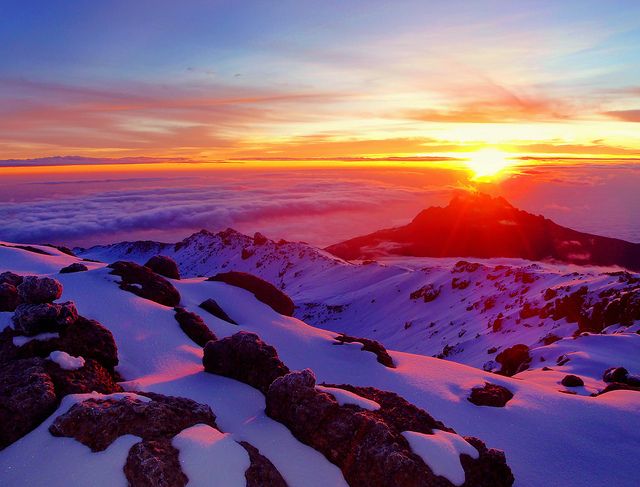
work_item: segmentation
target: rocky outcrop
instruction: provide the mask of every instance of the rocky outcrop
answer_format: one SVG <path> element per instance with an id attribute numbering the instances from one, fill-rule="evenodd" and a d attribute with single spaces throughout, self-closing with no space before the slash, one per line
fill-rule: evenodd
<path id="1" fill-rule="evenodd" d="M 176 313 L 175 318 L 183 332 L 192 340 L 197 344 L 202 347 L 208 342 L 212 340 L 217 340 L 216 336 L 209 328 L 198 314 L 186 311 L 184 308 L 175 308 Z"/>
<path id="2" fill-rule="evenodd" d="M 70 302 L 58 303 L 22 304 L 17 307 L 13 316 L 12 321 L 16 332 L 23 335 L 31 336 L 46 332 L 58 332 L 73 323 L 78 318 L 78 314 L 74 304 Z"/>
<path id="3" fill-rule="evenodd" d="M 603 381 L 609 383 L 617 383 L 626 384 L 633 387 L 640 387 L 640 376 L 631 375 L 626 368 L 622 367 L 613 367 L 606 370 L 603 375 Z"/>
<path id="4" fill-rule="evenodd" d="M 21 300 L 16 287 L 8 282 L 2 282 L 0 285 L 0 312 L 11 312 L 15 310 L 17 306 L 21 303 Z"/>
<path id="5" fill-rule="evenodd" d="M 61 283 L 54 279 L 46 277 L 42 278 L 34 276 L 28 276 L 23 278 L 23 282 L 16 287 L 23 303 L 27 303 L 34 304 L 49 303 L 61 297 L 63 289 Z"/>
<path id="6" fill-rule="evenodd" d="M 61 339 L 61 349 L 74 356 L 81 356 L 87 359 L 94 359 L 107 369 L 113 371 L 114 367 L 118 364 L 118 358 L 117 347 L 113 336 L 110 331 L 95 320 L 91 320 L 80 316 L 76 321 L 61 331 L 60 335 Z"/>
<path id="7" fill-rule="evenodd" d="M 157 274 L 147 267 L 141 266 L 132 262 L 123 261 L 119 261 L 107 266 L 113 270 L 110 273 L 121 277 L 120 288 L 142 297 L 166 306 L 174 307 L 178 305 L 181 298 L 179 293 L 172 284 L 163 277 Z"/>
<path id="8" fill-rule="evenodd" d="M 570 374 L 566 376 L 561 380 L 561 384 L 567 387 L 577 387 L 584 386 L 584 381 L 579 377 L 575 375 Z"/>
<path id="9" fill-rule="evenodd" d="M 146 267 L 150 269 L 156 273 L 162 276 L 173 279 L 180 279 L 180 273 L 177 265 L 175 261 L 169 257 L 161 255 L 157 255 L 150 258 L 144 265 Z"/>
<path id="10" fill-rule="evenodd" d="M 367 351 L 375 354 L 378 362 L 386 366 L 386 367 L 395 368 L 395 365 L 392 358 L 381 343 L 375 340 L 364 338 L 350 336 L 342 333 L 335 337 L 336 344 L 351 343 L 362 343 L 362 351 Z"/>
<path id="11" fill-rule="evenodd" d="M 479 406 L 503 407 L 513 398 L 514 394 L 505 387 L 487 382 L 485 382 L 485 385 L 481 387 L 476 387 L 472 388 L 470 396 L 466 399 L 472 403 Z"/>
<path id="12" fill-rule="evenodd" d="M 220 273 L 209 278 L 208 281 L 218 281 L 244 289 L 254 294 L 257 299 L 268 305 L 277 312 L 286 316 L 293 316 L 295 306 L 290 297 L 270 283 L 254 275 L 242 272 L 234 271 Z"/>
<path id="13" fill-rule="evenodd" d="M 179 460 L 179 451 L 171 443 L 170 439 L 159 439 L 139 442 L 132 446 L 128 454 L 124 468 L 124 472 L 130 487 L 183 487 L 188 483 L 188 479 L 182 470 Z"/>
<path id="14" fill-rule="evenodd" d="M 250 467 L 245 471 L 246 487 L 287 487 L 287 483 L 271 461 L 261 454 L 257 448 L 244 440 L 238 443 L 248 452 L 250 460 Z"/>
<path id="15" fill-rule="evenodd" d="M 14 273 L 9 271 L 4 272 L 0 273 L 0 283 L 7 283 L 12 285 L 16 287 L 20 285 L 23 281 L 23 276 Z"/>
<path id="16" fill-rule="evenodd" d="M 528 368 L 531 360 L 531 357 L 529 353 L 529 347 L 523 344 L 518 344 L 504 350 L 496 356 L 496 361 L 501 364 L 500 374 L 508 376 L 514 375 Z"/>
<path id="17" fill-rule="evenodd" d="M 111 373 L 95 360 L 90 359 L 86 359 L 84 366 L 75 370 L 70 370 L 62 369 L 57 363 L 46 360 L 44 367 L 54 384 L 57 397 L 61 399 L 64 395 L 95 392 L 109 394 L 122 391 L 122 387 L 118 385 Z"/>
<path id="18" fill-rule="evenodd" d="M 612 391 L 623 390 L 627 390 L 640 392 L 640 386 L 636 387 L 625 383 L 616 382 L 608 383 L 606 387 L 600 391 L 596 393 L 592 394 L 592 396 L 598 396 Z"/>
<path id="19" fill-rule="evenodd" d="M 82 263 L 76 262 L 62 268 L 59 272 L 61 274 L 74 273 L 88 271 L 88 267 Z"/>
<path id="20" fill-rule="evenodd" d="M 378 411 L 368 411 L 353 405 L 340 406 L 331 394 L 319 391 L 315 387 L 315 377 L 309 369 L 291 373 L 274 381 L 266 395 L 266 411 L 270 417 L 286 425 L 297 439 L 321 452 L 330 461 L 338 466 L 349 484 L 355 486 L 385 487 L 393 485 L 412 487 L 443 486 L 453 486 L 445 477 L 435 475 L 419 456 L 414 453 L 393 420 Z M 502 453 L 496 450 L 488 450 L 480 440 L 469 438 L 479 454 L 478 460 L 462 453 L 460 460 L 466 475 L 465 486 L 511 486 L 514 479 Z"/>
<path id="21" fill-rule="evenodd" d="M 145 440 L 170 439 L 184 429 L 200 423 L 216 427 L 215 416 L 209 407 L 189 399 L 149 393 L 141 393 L 149 399 L 127 396 L 120 398 L 88 399 L 71 407 L 68 411 L 55 419 L 48 430 L 52 435 L 62 437 L 72 437 L 85 445 L 95 452 L 105 450 L 119 436 L 130 434 L 138 436 Z"/>
<path id="22" fill-rule="evenodd" d="M 238 332 L 230 337 L 208 342 L 204 348 L 203 364 L 206 371 L 212 373 L 232 378 L 253 386 L 266 394 L 271 383 L 277 378 L 286 374 L 290 371 L 279 358 L 275 349 L 261 340 L 256 334 L 247 332 Z"/>
<path id="23" fill-rule="evenodd" d="M 234 325 L 237 325 L 237 322 L 230 318 L 228 315 L 213 298 L 208 298 L 198 306 L 208 312 L 214 316 L 227 322 Z"/>

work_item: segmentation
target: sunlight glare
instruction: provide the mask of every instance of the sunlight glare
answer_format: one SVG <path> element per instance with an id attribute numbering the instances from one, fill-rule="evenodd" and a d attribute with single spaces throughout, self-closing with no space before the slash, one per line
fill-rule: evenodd
<path id="1" fill-rule="evenodd" d="M 465 162 L 467 166 L 473 173 L 473 179 L 484 179 L 493 178 L 506 168 L 516 164 L 506 153 L 496 149 L 482 149 L 470 155 L 469 159 Z"/>

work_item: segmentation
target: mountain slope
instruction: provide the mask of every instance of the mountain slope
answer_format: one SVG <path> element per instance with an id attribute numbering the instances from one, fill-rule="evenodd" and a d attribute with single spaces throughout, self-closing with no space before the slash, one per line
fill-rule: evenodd
<path id="1" fill-rule="evenodd" d="M 536 216 L 515 208 L 502 198 L 495 198 L 482 194 L 470 193 L 454 197 L 447 207 L 432 207 L 421 212 L 406 226 L 382 230 L 326 247 L 328 252 L 347 260 L 376 258 L 385 255 L 419 256 L 424 257 L 475 257 L 480 258 L 503 257 L 520 258 L 537 261 L 550 260 L 586 265 L 617 265 L 636 271 L 640 270 L 640 245 L 617 239 L 582 233 L 559 225 L 541 216 Z"/>

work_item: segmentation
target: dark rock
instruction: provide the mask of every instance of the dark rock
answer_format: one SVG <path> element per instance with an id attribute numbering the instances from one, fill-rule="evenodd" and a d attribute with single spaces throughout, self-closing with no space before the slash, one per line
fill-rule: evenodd
<path id="1" fill-rule="evenodd" d="M 130 396 L 119 399 L 88 399 L 71 407 L 67 412 L 57 417 L 48 429 L 53 436 L 72 437 L 87 446 L 93 451 L 104 451 L 119 436 L 130 434 L 139 436 L 144 440 L 170 439 L 184 429 L 200 423 L 215 427 L 215 416 L 209 407 L 186 398 L 173 397 L 149 393 L 141 393 L 152 400 L 146 402 L 142 399 Z"/>
<path id="2" fill-rule="evenodd" d="M 7 283 L 12 285 L 15 287 L 19 286 L 23 281 L 23 276 L 13 273 L 9 271 L 5 271 L 7 272 L 0 273 L 0 283 Z"/>
<path id="3" fill-rule="evenodd" d="M 254 244 L 257 245 L 264 245 L 269 240 L 264 235 L 259 232 L 255 232 L 254 237 L 253 235 Z"/>
<path id="4" fill-rule="evenodd" d="M 176 308 L 175 318 L 183 332 L 192 340 L 197 344 L 202 347 L 208 342 L 212 340 L 217 340 L 216 336 L 208 327 L 201 317 L 195 313 L 189 312 L 182 308 Z"/>
<path id="5" fill-rule="evenodd" d="M 579 377 L 578 376 L 569 374 L 570 375 L 567 375 L 562 379 L 561 384 L 567 387 L 577 387 L 584 386 L 584 381 Z"/>
<path id="6" fill-rule="evenodd" d="M 45 332 L 55 332 L 60 331 L 76 321 L 78 316 L 74 303 L 70 302 L 58 303 L 26 304 L 19 305 L 16 309 L 12 319 L 16 332 L 23 335 L 30 336 L 36 335 Z"/>
<path id="7" fill-rule="evenodd" d="M 452 486 L 444 477 L 435 476 L 423 460 L 412 451 L 407 441 L 391 420 L 387 420 L 382 414 L 376 411 L 368 411 L 352 405 L 340 406 L 331 394 L 319 391 L 315 387 L 315 376 L 307 369 L 300 372 L 294 372 L 275 380 L 269 389 L 266 398 L 266 411 L 268 416 L 286 425 L 297 439 L 321 452 L 330 461 L 339 467 L 349 485 L 373 487 L 401 486 L 405 487 Z M 473 478 L 474 484 L 466 481 L 465 485 L 496 486 L 511 486 L 514 479 L 501 452 L 486 449 L 481 441 L 472 439 L 479 452 L 480 459 L 474 460 L 467 455 L 461 455 L 461 462 L 465 467 L 465 473 Z"/>
<path id="8" fill-rule="evenodd" d="M 210 313 L 210 314 L 231 324 L 237 325 L 238 323 L 231 319 L 228 315 L 213 298 L 208 298 L 199 305 L 199 307 Z"/>
<path id="9" fill-rule="evenodd" d="M 271 462 L 271 461 L 261 454 L 257 448 L 244 440 L 238 443 L 245 448 L 249 455 L 251 464 L 245 473 L 246 483 L 246 487 L 287 487 L 287 484 L 281 474 Z"/>
<path id="10" fill-rule="evenodd" d="M 0 285 L 0 312 L 13 312 L 16 308 L 21 302 L 17 289 L 14 285 L 7 282 L 2 282 Z"/>
<path id="11" fill-rule="evenodd" d="M 640 386 L 636 387 L 625 383 L 615 382 L 611 382 L 603 389 L 597 393 L 591 395 L 596 396 L 601 395 L 612 391 L 621 390 L 628 390 L 640 392 Z"/>
<path id="12" fill-rule="evenodd" d="M 117 384 L 109 371 L 96 361 L 91 359 L 86 359 L 84 367 L 74 370 L 70 370 L 62 369 L 57 363 L 50 361 L 45 362 L 45 368 L 52 380 L 55 386 L 56 396 L 61 397 L 70 394 L 97 392 L 105 394 L 109 394 L 122 391 L 122 387 Z"/>
<path id="13" fill-rule="evenodd" d="M 496 361 L 501 364 L 500 374 L 510 376 L 527 369 L 531 360 L 529 352 L 529 347 L 523 344 L 518 344 L 504 350 L 496 356 Z"/>
<path id="14" fill-rule="evenodd" d="M 53 255 L 39 248 L 33 246 L 25 245 L 12 245 L 8 244 L 0 243 L 0 246 L 8 248 L 13 248 L 22 250 L 34 253 L 41 255 Z"/>
<path id="15" fill-rule="evenodd" d="M 61 349 L 74 356 L 81 356 L 87 359 L 94 359 L 111 372 L 118 363 L 118 358 L 117 347 L 113 336 L 109 330 L 96 321 L 85 318 L 80 316 L 76 321 L 61 331 L 60 336 L 62 342 Z"/>
<path id="16" fill-rule="evenodd" d="M 255 250 L 250 248 L 246 248 L 246 247 L 242 249 L 241 254 L 241 258 L 242 260 L 246 260 L 253 256 L 255 254 Z"/>
<path id="17" fill-rule="evenodd" d="M 107 266 L 112 269 L 111 274 L 120 276 L 122 280 L 120 284 L 120 288 L 133 293 L 141 297 L 158 303 L 167 306 L 174 307 L 178 305 L 181 298 L 179 293 L 172 284 L 163 277 L 157 274 L 147 267 L 141 266 L 132 262 L 119 261 Z"/>
<path id="18" fill-rule="evenodd" d="M 169 257 L 161 255 L 157 255 L 152 257 L 145 263 L 145 267 L 149 268 L 156 273 L 168 278 L 175 279 L 180 279 L 180 275 L 178 267 L 175 261 Z"/>
<path id="19" fill-rule="evenodd" d="M 0 364 L 8 363 L 14 360 L 27 358 L 40 357 L 47 357 L 53 351 L 62 349 L 59 337 L 54 337 L 44 340 L 31 340 L 20 346 L 15 346 L 13 342 L 13 338 L 19 335 L 12 329 L 8 327 L 0 333 Z"/>
<path id="20" fill-rule="evenodd" d="M 69 265 L 63 268 L 59 271 L 60 274 L 73 273 L 88 271 L 88 267 L 81 263 L 77 262 Z"/>
<path id="21" fill-rule="evenodd" d="M 229 272 L 216 274 L 208 279 L 208 281 L 218 281 L 244 289 L 254 294 L 257 299 L 273 308 L 277 312 L 286 316 L 293 316 L 295 307 L 293 302 L 287 295 L 270 283 L 254 275 L 242 272 L 232 271 Z"/>
<path id="22" fill-rule="evenodd" d="M 606 370 L 603 375 L 603 382 L 616 382 L 625 383 L 628 375 L 629 375 L 627 369 L 623 367 L 613 367 Z"/>
<path id="23" fill-rule="evenodd" d="M 334 338 L 341 344 L 344 343 L 362 343 L 362 351 L 367 351 L 375 354 L 378 362 L 386 366 L 386 367 L 395 368 L 395 365 L 392 358 L 388 353 L 382 344 L 375 340 L 364 338 L 350 336 L 343 333 Z"/>
<path id="24" fill-rule="evenodd" d="M 28 276 L 23 279 L 21 284 L 16 287 L 21 299 L 24 303 L 39 304 L 52 302 L 61 297 L 63 288 L 60 282 L 54 279 L 46 277 L 42 278 L 35 276 Z"/>
<path id="25" fill-rule="evenodd" d="M 275 379 L 288 373 L 289 369 L 281 362 L 275 349 L 261 340 L 256 334 L 247 332 L 238 332 L 232 336 L 216 341 L 209 341 L 204 348 L 203 364 L 206 371 L 235 379 L 255 387 L 266 394 L 270 385 Z"/>
<path id="26" fill-rule="evenodd" d="M 476 387 L 472 388 L 470 396 L 466 399 L 472 403 L 479 406 L 503 407 L 513 398 L 514 394 L 505 387 L 495 384 L 485 382 L 484 387 Z"/>
<path id="27" fill-rule="evenodd" d="M 558 341 L 562 338 L 552 333 L 550 333 L 546 335 L 541 340 L 544 345 L 549 345 Z"/>
<path id="28" fill-rule="evenodd" d="M 0 367 L 0 449 L 4 448 L 35 428 L 55 410 L 57 402 L 54 384 L 44 367 L 44 359 L 32 358 L 33 359 L 18 360 Z"/>
<path id="29" fill-rule="evenodd" d="M 171 443 L 170 439 L 158 439 L 139 442 L 132 446 L 128 454 L 124 468 L 124 472 L 130 487 L 183 487 L 188 483 L 188 479 L 182 470 L 179 459 L 179 451 Z"/>
<path id="30" fill-rule="evenodd" d="M 410 299 L 414 300 L 421 299 L 426 303 L 433 301 L 440 295 L 441 291 L 441 287 L 436 287 L 432 284 L 428 284 L 415 291 L 410 294 Z"/>

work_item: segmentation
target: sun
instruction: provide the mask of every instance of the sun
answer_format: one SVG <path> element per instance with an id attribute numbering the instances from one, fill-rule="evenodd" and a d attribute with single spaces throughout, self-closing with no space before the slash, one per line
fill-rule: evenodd
<path id="1" fill-rule="evenodd" d="M 505 169 L 516 164 L 506 153 L 496 149 L 482 149 L 471 154 L 468 160 L 465 162 L 467 166 L 473 173 L 473 179 L 491 179 L 495 177 Z"/>

